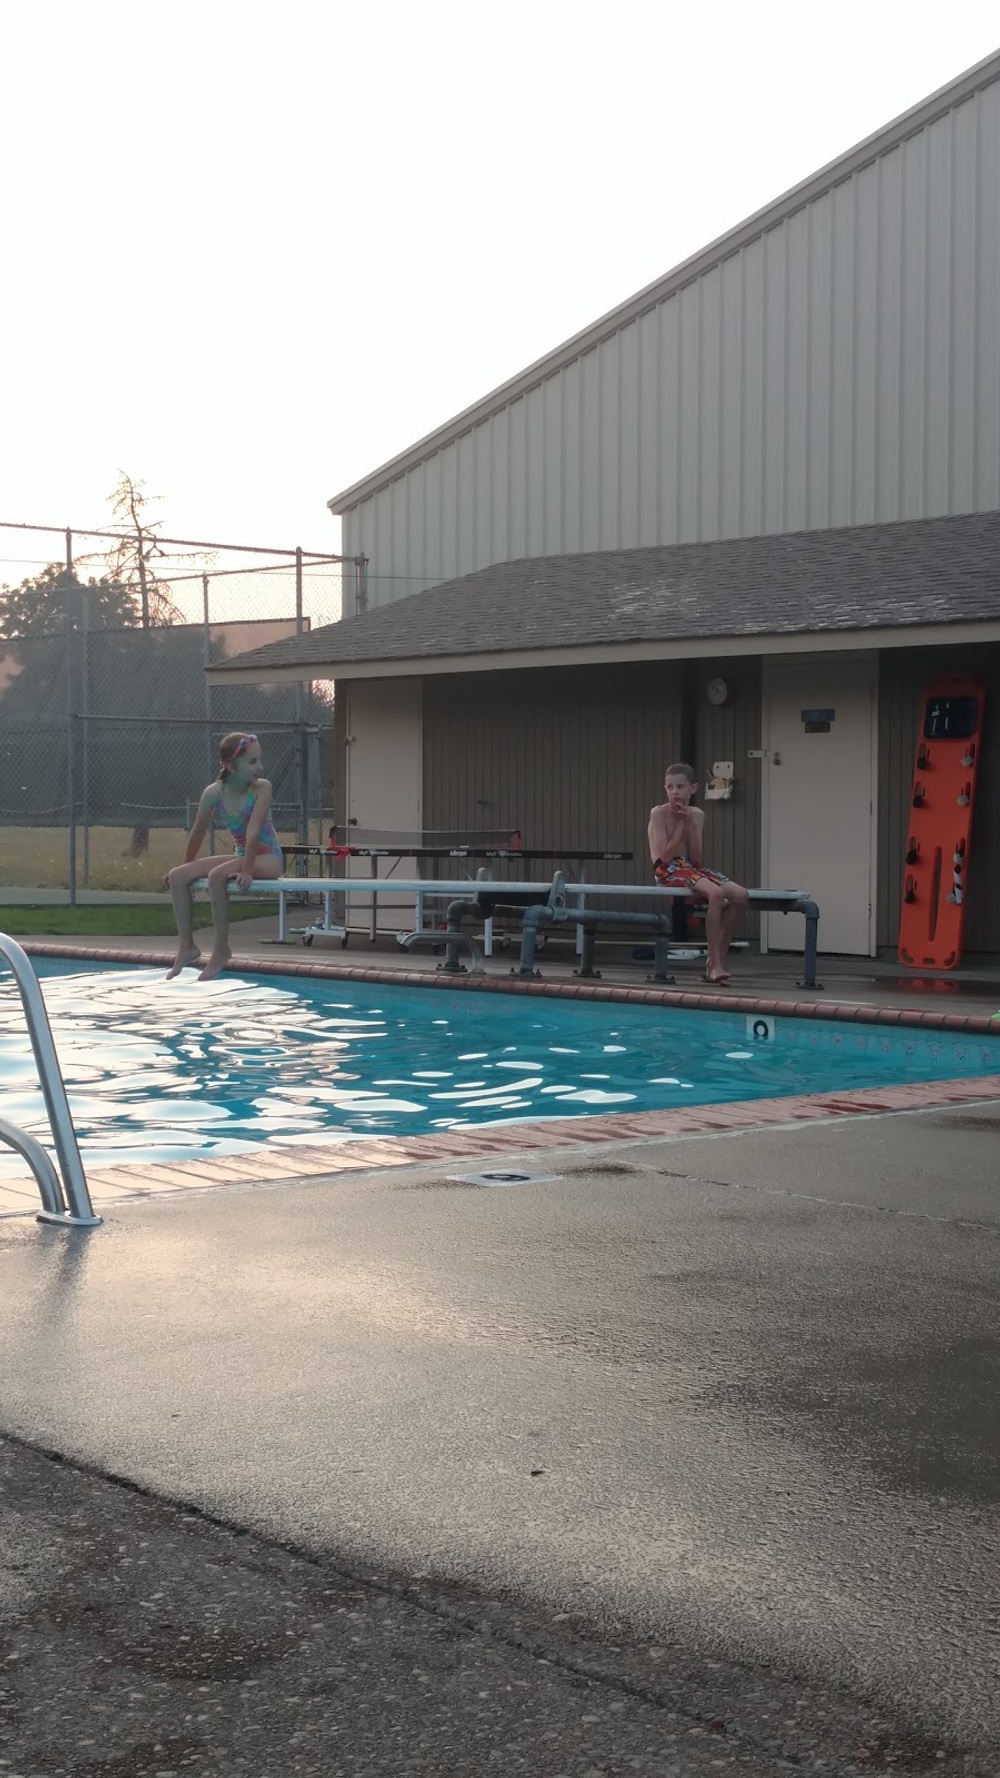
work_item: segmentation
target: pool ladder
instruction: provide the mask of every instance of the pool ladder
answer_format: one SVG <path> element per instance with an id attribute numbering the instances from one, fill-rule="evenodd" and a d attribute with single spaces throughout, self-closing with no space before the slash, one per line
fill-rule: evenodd
<path id="1" fill-rule="evenodd" d="M 58 1058 L 41 989 L 30 960 L 21 947 L 7 935 L 0 932 L 0 955 L 8 962 L 19 991 L 61 1172 L 61 1179 L 49 1154 L 34 1137 L 0 1117 L 0 1141 L 20 1153 L 30 1166 L 38 1186 L 43 1206 L 37 1220 L 62 1226 L 89 1228 L 99 1225 L 102 1219 L 94 1214 Z"/>

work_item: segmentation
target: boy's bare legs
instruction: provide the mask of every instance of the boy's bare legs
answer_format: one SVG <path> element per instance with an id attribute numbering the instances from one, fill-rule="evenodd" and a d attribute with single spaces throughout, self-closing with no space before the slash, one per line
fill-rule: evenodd
<path id="1" fill-rule="evenodd" d="M 706 979 L 719 985 L 726 985 L 730 979 L 726 964 L 729 946 L 737 927 L 744 916 L 748 903 L 748 891 L 735 883 L 715 884 L 706 879 L 701 879 L 693 886 L 695 893 L 703 897 L 707 903 L 705 918 L 707 948 Z"/>
<path id="2" fill-rule="evenodd" d="M 749 898 L 748 891 L 741 885 L 726 883 L 725 888 L 726 901 L 722 919 L 719 953 L 719 961 L 721 968 L 725 973 L 729 947 L 737 929 L 746 914 Z"/>
<path id="3" fill-rule="evenodd" d="M 724 968 L 722 945 L 725 908 L 725 895 L 721 887 L 702 879 L 694 887 L 696 893 L 703 895 L 706 901 L 705 926 L 707 947 L 706 976 L 708 980 L 724 984 L 730 979 Z"/>
<path id="4" fill-rule="evenodd" d="M 193 909 L 192 884 L 206 874 L 204 861 L 198 860 L 172 868 L 167 874 L 167 883 L 171 894 L 178 931 L 178 947 L 174 964 L 167 976 L 167 980 L 175 979 L 185 967 L 194 967 L 202 961 L 201 952 L 193 936 Z"/>

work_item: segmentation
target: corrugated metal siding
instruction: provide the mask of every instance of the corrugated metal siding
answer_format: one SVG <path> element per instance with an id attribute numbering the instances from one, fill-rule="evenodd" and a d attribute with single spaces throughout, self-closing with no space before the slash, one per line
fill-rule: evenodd
<path id="1" fill-rule="evenodd" d="M 940 672 L 967 671 L 978 673 L 988 686 L 970 858 L 968 899 L 963 946 L 968 953 L 1000 953 L 1000 908 L 995 887 L 1000 878 L 1000 646 L 985 645 L 974 650 L 953 649 L 885 651 L 880 658 L 879 697 L 879 817 L 877 899 L 877 945 L 896 949 L 907 826 L 922 689 L 930 679 Z"/>
<path id="2" fill-rule="evenodd" d="M 385 603 L 451 576 L 516 557 L 934 516 L 1000 507 L 1000 82 L 994 82 L 845 178 L 455 439 L 344 514 L 344 550 L 370 556 L 370 603 Z"/>
<path id="3" fill-rule="evenodd" d="M 575 850 L 631 850 L 636 855 L 633 865 L 587 866 L 591 880 L 641 881 L 649 877 L 646 825 L 667 765 L 679 754 L 682 718 L 678 668 L 656 665 L 617 669 L 574 669 L 426 678 L 424 685 L 424 803 L 426 828 L 442 830 L 521 829 L 526 848 L 559 845 Z"/>
<path id="4" fill-rule="evenodd" d="M 426 826 L 438 829 L 521 828 L 526 847 L 560 844 L 575 850 L 621 849 L 635 852 L 632 866 L 587 867 L 593 880 L 644 881 L 649 875 L 646 831 L 649 807 L 660 798 L 665 767 L 688 752 L 701 782 L 717 758 L 734 760 L 737 790 L 731 803 L 706 805 L 706 860 L 738 881 L 758 883 L 760 864 L 760 766 L 745 756 L 761 743 L 760 663 L 743 659 L 737 662 L 521 672 L 425 679 L 424 686 L 424 801 Z M 733 704 L 719 711 L 708 704 L 704 689 L 709 676 L 721 671 L 736 689 Z"/>

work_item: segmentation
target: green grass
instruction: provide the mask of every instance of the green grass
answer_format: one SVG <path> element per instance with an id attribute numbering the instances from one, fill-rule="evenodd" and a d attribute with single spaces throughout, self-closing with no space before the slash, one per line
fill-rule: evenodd
<path id="1" fill-rule="evenodd" d="M 135 859 L 130 854 L 131 829 L 124 827 L 93 827 L 89 835 L 89 881 L 84 875 L 84 838 L 82 828 L 77 831 L 77 880 L 80 887 L 125 891 L 160 891 L 165 872 L 183 857 L 187 835 L 178 829 L 151 829 L 148 850 Z M 0 826 L 0 884 L 8 888 L 41 889 L 66 887 L 68 866 L 66 829 L 54 828 L 19 828 Z M 231 856 L 233 851 L 226 835 L 216 835 L 215 857 Z M 291 842 L 295 835 L 282 831 L 281 838 Z"/>
<path id="2" fill-rule="evenodd" d="M 12 937 L 41 935 L 66 936 L 176 936 L 176 927 L 172 907 L 123 903 L 116 905 L 61 907 L 55 906 L 35 907 L 7 906 L 0 908 L 0 927 Z M 277 902 L 256 897 L 252 903 L 233 902 L 230 907 L 231 922 L 277 916 Z M 195 902 L 195 928 L 211 926 L 212 915 L 209 904 Z"/>

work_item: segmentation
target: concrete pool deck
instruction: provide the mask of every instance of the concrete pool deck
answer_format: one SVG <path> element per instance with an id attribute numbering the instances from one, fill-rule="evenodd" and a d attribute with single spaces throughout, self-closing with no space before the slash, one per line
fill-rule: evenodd
<path id="1" fill-rule="evenodd" d="M 1000 1045 L 996 1077 L 470 1132 L 468 1136 L 268 1149 L 251 1158 L 91 1174 L 103 1226 L 85 1236 L 36 1225 L 34 1185 L 0 1189 L 0 1752 L 16 1774 L 111 1778 L 195 1769 L 214 1777 L 521 1771 L 533 1778 L 698 1778 L 729 1767 L 759 1778 L 781 1771 L 988 1778 L 1000 1772 L 1000 1436 L 995 1405 L 1000 1376 Z M 990 1048 L 994 984 L 975 978 L 938 990 L 826 969 L 826 993 L 794 989 L 795 959 L 737 957 L 731 1000 L 835 1017 L 940 1025 Z M 239 965 L 389 981 L 436 978 L 436 961 L 383 948 L 277 949 L 263 926 L 239 937 Z M 28 949 L 160 962 L 163 940 L 32 943 Z M 546 1180 L 489 1190 L 454 1181 L 476 1159 Z M 645 998 L 641 969 L 602 965 L 606 985 Z M 566 959 L 541 958 L 547 977 L 588 996 Z M 507 985 L 508 956 L 496 958 L 491 992 Z"/>
<path id="2" fill-rule="evenodd" d="M 681 1777 L 719 1769 L 996 1777 L 1000 1744 L 1000 1482 L 1000 1193 L 996 1184 L 1000 1107 L 992 1104 L 615 1144 L 506 1148 L 551 1181 L 491 1191 L 453 1184 L 447 1162 L 113 1204 L 102 1229 L 81 1238 L 16 1217 L 0 1223 L 0 1432 L 156 1497 L 101 1507 L 92 1478 L 61 1470 L 57 1497 L 69 1517 L 59 1554 L 75 1578 L 58 1609 L 83 1613 L 92 1668 L 59 1672 L 85 1737 L 104 1732 L 94 1703 L 121 1711 L 114 1773 L 149 1771 L 197 1725 L 195 1766 L 213 1773 L 530 1771 L 537 1778 L 633 1772 Z M 105 1772 L 67 1745 L 59 1717 L 29 1707 L 45 1665 L 27 1660 L 3 1751 L 19 1773 Z M 310 1564 L 309 1632 L 331 1666 L 281 1669 L 246 1577 L 273 1573 L 272 1618 L 301 1597 L 278 1543 Z M 166 1651 L 183 1635 L 204 1646 L 206 1598 L 216 1648 L 254 1645 L 253 1710 L 267 1756 L 241 1753 L 248 1706 L 238 1667 L 174 1683 Z M 24 1558 L 10 1642 L 30 1655 L 53 1621 L 55 1577 Z M 107 1598 L 134 1558 L 130 1642 L 166 1652 L 138 1676 Z M 494 1714 L 505 1688 L 521 1687 L 531 1734 Z M 205 1515 L 250 1533 L 236 1551 L 213 1548 Z M 364 1717 L 351 1677 L 392 1694 Z M 41 1518 L 34 1472 L 25 1481 L 24 1526 Z M 272 1720 L 306 1746 L 267 1752 Z M 364 1762 L 379 1727 L 385 1750 Z M 405 1605 L 414 1639 L 399 1642 Z M 502 1737 L 483 1743 L 484 1716 Z M 458 1709 L 459 1669 L 471 1689 Z"/>

